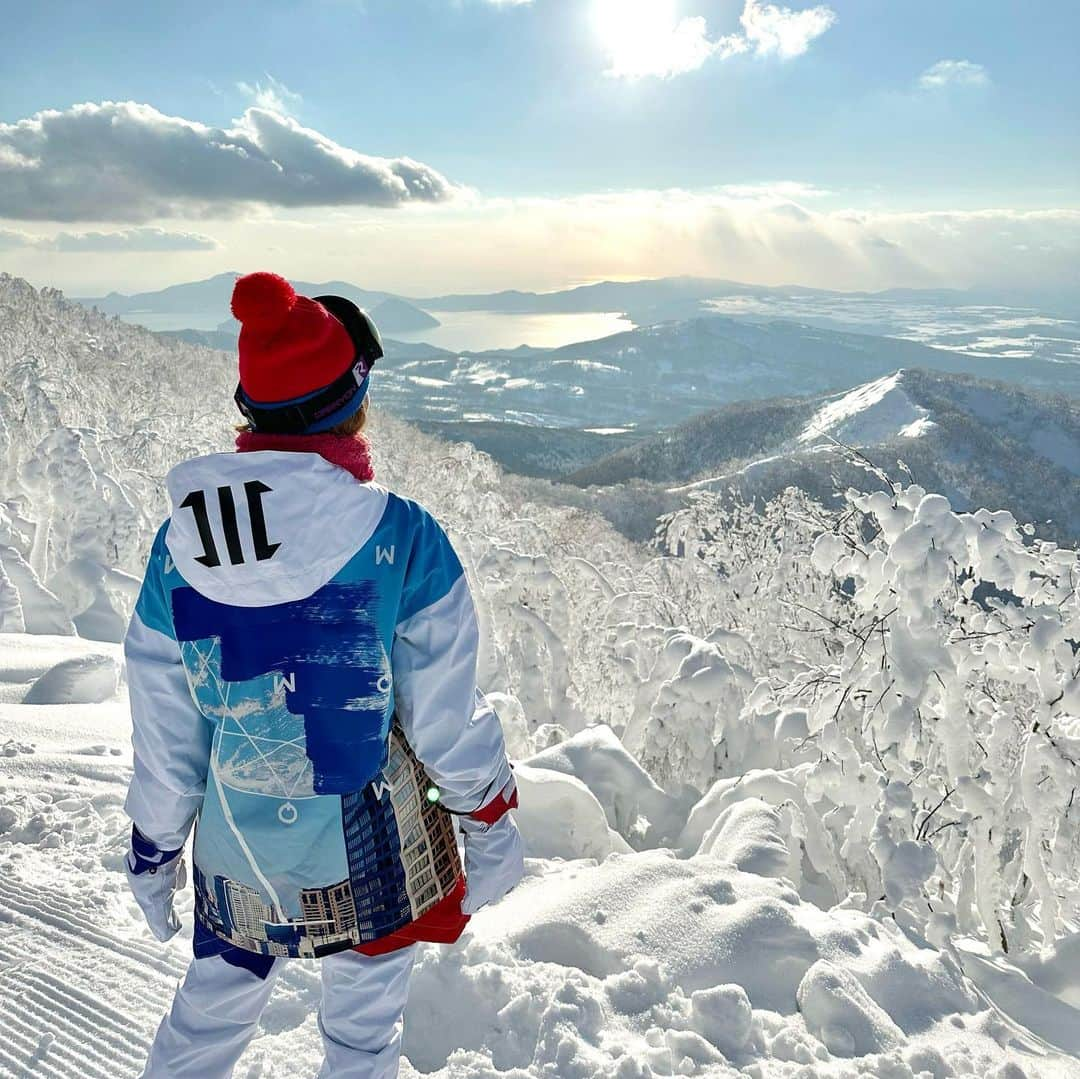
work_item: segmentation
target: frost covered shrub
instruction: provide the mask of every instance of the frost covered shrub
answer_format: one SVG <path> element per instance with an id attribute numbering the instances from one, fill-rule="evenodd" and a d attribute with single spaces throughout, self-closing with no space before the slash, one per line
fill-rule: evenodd
<path id="1" fill-rule="evenodd" d="M 620 537 L 601 517 L 573 508 L 530 501 L 531 486 L 506 478 L 490 458 L 466 444 L 446 445 L 375 409 L 372 434 L 377 474 L 397 491 L 420 498 L 448 528 L 471 581 L 483 633 L 480 679 L 486 689 L 518 698 L 534 750 L 548 745 L 553 732 L 575 733 L 588 724 L 605 723 L 626 739 L 634 736 L 668 676 L 665 653 L 670 635 L 703 636 L 719 622 L 722 593 L 713 574 L 703 563 L 659 558 Z"/>
<path id="2" fill-rule="evenodd" d="M 21 527 L 1 529 L 0 560 L 9 588 L 19 592 L 24 624 L 43 632 L 63 632 L 64 621 L 90 635 L 116 639 L 127 618 L 151 536 L 167 511 L 161 480 L 168 467 L 187 456 L 222 446 L 233 374 L 223 353 L 159 339 L 146 331 L 67 302 L 56 289 L 35 290 L 23 281 L 0 273 L 0 508 Z"/>
<path id="3" fill-rule="evenodd" d="M 785 767 L 797 761 L 790 742 L 777 735 L 775 714 L 761 719 L 745 710 L 757 677 L 768 671 L 777 679 L 792 678 L 807 665 L 827 663 L 831 656 L 818 611 L 829 607 L 838 588 L 813 569 L 811 558 L 813 539 L 821 530 L 822 508 L 799 490 L 792 488 L 760 507 L 742 500 L 736 492 L 694 494 L 683 508 L 660 519 L 656 541 L 672 562 L 687 561 L 709 570 L 712 580 L 699 582 L 700 594 L 711 596 L 711 619 L 688 634 L 685 629 L 669 629 L 642 689 L 642 703 L 624 740 L 660 781 L 687 782 L 704 793 L 715 780 L 739 775 L 751 768 Z"/>
<path id="4" fill-rule="evenodd" d="M 791 487 L 762 505 L 746 501 L 734 491 L 721 495 L 705 492 L 690 496 L 685 507 L 660 519 L 657 530 L 658 545 L 669 554 L 700 560 L 721 577 L 724 596 L 722 626 L 745 637 L 744 657 L 752 657 L 757 669 L 774 669 L 792 656 L 820 659 L 828 654 L 822 649 L 820 610 L 829 605 L 836 586 L 815 572 L 810 560 L 813 540 L 822 531 L 823 508 L 800 489 Z"/>
<path id="5" fill-rule="evenodd" d="M 1075 869 L 1080 851 L 1080 808 L 1075 801 L 1080 778 L 1080 566 L 1077 553 L 1048 542 L 1028 543 L 1009 512 L 956 514 L 944 497 L 910 486 L 866 496 L 849 492 L 847 501 L 856 515 L 815 542 L 813 563 L 821 571 L 855 583 L 844 622 L 844 654 L 810 693 L 810 729 L 835 756 L 824 768 L 835 768 L 855 748 L 860 764 L 869 762 L 882 794 L 871 837 L 885 893 L 896 906 L 902 898 L 918 910 L 926 904 L 967 932 L 981 928 L 1000 948 L 1051 940 L 1077 923 L 1080 895 Z M 792 685 L 784 695 L 807 696 L 807 680 Z"/>
<path id="6" fill-rule="evenodd" d="M 848 887 L 939 939 L 956 931 L 986 937 L 996 948 L 1016 950 L 1041 945 L 1075 929 L 1080 918 L 1080 890 L 1075 869 L 1080 859 L 1080 563 L 1076 551 L 1032 539 L 1007 512 L 956 513 L 945 498 L 915 485 L 889 484 L 889 491 L 847 492 L 843 511 L 829 512 L 790 492 L 759 517 L 706 496 L 668 522 L 666 537 L 729 578 L 740 599 L 752 581 L 754 604 L 739 606 L 740 631 L 754 644 L 750 667 L 759 680 L 740 717 L 726 725 L 746 731 L 798 709 L 806 724 L 799 747 L 816 751 L 813 766 L 784 773 L 798 780 L 808 805 L 831 835 L 836 864 Z M 759 563 L 750 571 L 740 557 L 749 550 Z M 789 767 L 779 744 L 774 767 Z"/>

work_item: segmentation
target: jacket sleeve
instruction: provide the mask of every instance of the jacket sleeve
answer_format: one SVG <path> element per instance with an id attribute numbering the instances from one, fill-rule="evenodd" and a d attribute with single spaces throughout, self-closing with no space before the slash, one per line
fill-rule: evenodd
<path id="1" fill-rule="evenodd" d="M 133 729 L 134 769 L 124 808 L 140 833 L 161 849 L 182 848 L 204 797 L 210 758 L 210 727 L 192 697 L 175 632 L 164 579 L 167 563 L 163 526 L 155 541 L 141 590 L 124 642 L 124 648 Z"/>
<path id="2" fill-rule="evenodd" d="M 499 717 L 476 686 L 479 629 L 466 575 L 444 531 L 422 510 L 405 577 L 400 614 L 391 655 L 397 716 L 408 742 L 440 790 L 442 804 L 452 812 L 487 820 L 513 806 L 513 779 Z"/>

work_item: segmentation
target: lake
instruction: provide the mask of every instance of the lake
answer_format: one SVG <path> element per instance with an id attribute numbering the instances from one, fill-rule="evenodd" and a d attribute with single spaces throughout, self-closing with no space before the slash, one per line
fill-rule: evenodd
<path id="1" fill-rule="evenodd" d="M 618 313 L 531 314 L 511 314 L 487 311 L 431 312 L 442 323 L 439 327 L 408 334 L 386 333 L 388 337 L 407 342 L 422 342 L 451 350 L 481 351 L 495 349 L 511 349 L 523 345 L 552 348 L 601 338 L 633 329 L 635 324 Z"/>
<path id="2" fill-rule="evenodd" d="M 226 307 L 223 311 L 216 311 L 210 314 L 203 312 L 159 312 L 145 311 L 120 314 L 121 320 L 128 323 L 143 326 L 153 331 L 169 331 L 183 329 L 191 329 L 203 331 L 213 331 L 230 316 Z"/>
<path id="3" fill-rule="evenodd" d="M 604 312 L 564 314 L 512 314 L 488 311 L 432 312 L 442 323 L 439 327 L 412 333 L 384 332 L 385 337 L 412 343 L 422 342 L 450 350 L 475 351 L 516 348 L 521 345 L 552 348 L 601 338 L 633 329 L 635 324 L 618 313 Z M 182 329 L 215 330 L 228 313 L 214 312 L 168 313 L 140 312 L 122 315 L 123 320 L 157 331 Z"/>

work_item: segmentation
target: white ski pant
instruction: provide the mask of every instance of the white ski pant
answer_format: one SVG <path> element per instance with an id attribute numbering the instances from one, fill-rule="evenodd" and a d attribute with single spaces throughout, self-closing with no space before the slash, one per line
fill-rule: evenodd
<path id="1" fill-rule="evenodd" d="M 156 1034 L 142 1079 L 227 1079 L 255 1032 L 261 1015 L 286 960 L 277 960 L 266 979 L 214 957 L 194 960 Z M 322 997 L 318 1018 L 326 1057 L 317 1079 L 396 1079 L 401 1051 L 402 1014 L 406 1004 L 415 945 L 374 959 L 349 950 L 321 959 Z"/>

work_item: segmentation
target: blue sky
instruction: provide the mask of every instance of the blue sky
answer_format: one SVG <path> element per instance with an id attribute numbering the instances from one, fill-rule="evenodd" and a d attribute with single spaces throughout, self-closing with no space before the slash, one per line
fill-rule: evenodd
<path id="1" fill-rule="evenodd" d="M 963 234 L 967 254 L 938 269 L 953 284 L 973 283 L 987 272 L 988 228 L 1008 232 L 1018 250 L 1068 241 L 1038 263 L 1052 276 L 1075 269 L 1080 193 L 1080 66 L 1075 61 L 1080 8 L 1073 0 L 839 0 L 775 5 L 756 0 L 355 0 L 166 4 L 52 2 L 4 7 L 8 34 L 0 48 L 0 260 L 73 286 L 98 275 L 112 287 L 147 274 L 145 248 L 177 248 L 150 268 L 150 277 L 196 275 L 278 253 L 310 274 L 329 235 L 367 238 L 386 287 L 452 288 L 455 265 L 465 287 L 550 286 L 603 276 L 648 276 L 662 235 L 673 236 L 659 270 L 711 273 L 795 281 L 819 266 L 823 282 L 849 288 L 864 269 L 868 285 L 931 283 L 944 231 Z M 183 191 L 174 177 L 197 166 L 163 156 L 154 178 L 128 176 L 124 151 L 108 166 L 123 196 L 94 203 L 85 172 L 72 171 L 70 199 L 58 175 L 102 142 L 89 117 L 54 127 L 38 186 L 28 189 L 26 160 L 38 153 L 25 130 L 8 139 L 15 187 L 4 188 L 4 132 L 44 111 L 106 101 L 137 103 L 165 116 L 229 133 L 252 104 L 281 113 L 314 139 L 379 159 L 412 158 L 427 170 L 400 195 L 372 197 L 370 185 L 301 176 L 286 194 L 246 189 L 244 175 Z M 867 245 L 853 255 L 844 233 L 856 214 L 884 258 L 865 268 Z M 833 253 L 814 262 L 793 257 L 796 221 Z M 155 119 L 127 114 L 123 119 L 153 139 Z M 344 250 L 323 259 L 328 277 L 350 262 Z M 284 168 L 306 170 L 306 149 L 289 140 L 299 158 Z M 288 131 L 251 136 L 263 149 Z M 500 256 L 481 264 L 476 239 Z M 587 232 L 595 266 L 573 233 Z M 970 214 L 1009 211 L 991 223 Z M 739 237 L 717 246 L 716 229 Z"/>

